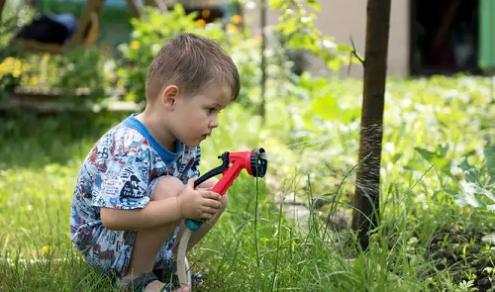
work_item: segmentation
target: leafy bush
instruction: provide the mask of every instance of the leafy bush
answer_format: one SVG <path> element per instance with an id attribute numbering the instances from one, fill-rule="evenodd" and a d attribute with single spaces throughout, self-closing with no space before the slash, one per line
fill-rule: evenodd
<path id="1" fill-rule="evenodd" d="M 24 51 L 18 47 L 10 45 L 11 40 L 20 27 L 28 23 L 35 14 L 34 8 L 20 1 L 8 1 L 5 6 L 0 23 L 0 67 L 0 97 L 8 98 L 17 86 L 21 87 L 24 91 L 47 92 L 55 92 L 71 96 L 85 94 L 96 98 L 90 101 L 98 100 L 113 93 L 108 90 L 113 88 L 112 84 L 115 83 L 115 75 L 111 69 L 113 61 L 110 55 L 103 49 L 96 47 L 88 48 L 80 47 L 67 49 L 61 54 L 53 54 L 38 52 L 33 53 Z"/>
<path id="2" fill-rule="evenodd" d="M 126 99 L 140 101 L 144 100 L 145 94 L 145 81 L 147 69 L 153 58 L 162 47 L 166 40 L 185 32 L 193 32 L 220 41 L 225 41 L 226 34 L 218 23 L 214 24 L 210 24 L 203 28 L 201 23 L 195 22 L 196 13 L 187 14 L 181 5 L 177 4 L 165 14 L 163 14 L 154 8 L 145 8 L 143 16 L 139 19 L 133 18 L 131 22 L 133 29 L 130 42 L 119 46 L 123 56 L 123 62 L 121 67 L 117 71 L 118 75 L 125 84 L 126 93 Z"/>
<path id="3" fill-rule="evenodd" d="M 322 33 L 315 25 L 317 15 L 313 12 L 303 6 L 300 1 L 294 0 L 287 1 L 279 0 L 271 0 L 269 5 L 280 12 L 279 20 L 275 27 L 281 38 L 282 42 L 286 47 L 307 52 L 314 56 L 321 58 L 327 67 L 335 71 L 339 69 L 341 65 L 349 62 L 349 59 L 353 60 L 351 52 L 352 48 L 344 44 L 339 44 L 334 41 L 333 37 Z M 318 1 L 310 0 L 305 3 L 314 11 L 320 11 L 320 6 Z"/>
<path id="4" fill-rule="evenodd" d="M 202 145 L 203 155 L 201 166 L 203 172 L 219 164 L 216 156 L 223 151 L 265 146 L 269 156 L 269 173 L 264 181 L 279 195 L 296 196 L 309 205 L 311 214 L 308 233 L 290 222 L 283 215 L 291 213 L 289 205 L 277 206 L 262 184 L 243 174 L 230 191 L 230 204 L 219 223 L 190 255 L 194 268 L 206 273 L 206 291 L 255 290 L 307 290 L 420 291 L 424 290 L 453 291 L 468 287 L 482 287 L 481 281 L 493 281 L 493 251 L 491 246 L 480 241 L 484 235 L 495 230 L 492 210 L 461 208 L 455 204 L 451 194 L 462 194 L 461 181 L 475 182 L 493 193 L 492 157 L 493 149 L 486 141 L 495 134 L 492 122 L 495 105 L 490 103 L 490 88 L 486 78 L 459 76 L 454 78 L 436 77 L 429 79 L 402 80 L 388 79 L 383 142 L 380 228 L 373 236 L 368 251 L 359 250 L 352 235 L 346 231 L 334 233 L 327 230 L 325 223 L 314 218 L 327 218 L 332 209 L 348 206 L 354 187 L 352 167 L 356 164 L 359 123 L 356 111 L 360 104 L 361 82 L 354 80 L 326 80 L 303 75 L 290 95 L 268 100 L 266 121 L 250 113 L 239 103 L 232 104 L 220 115 L 220 125 Z M 1 285 L 21 290 L 57 289 L 61 284 L 69 290 L 112 291 L 112 282 L 89 269 L 71 246 L 67 236 L 69 204 L 80 163 L 101 133 L 124 117 L 96 114 L 87 117 L 65 114 L 55 117 L 37 117 L 23 113 L 2 121 L 0 136 L 0 207 L 4 211 L 0 217 L 0 243 L 7 248 L 0 255 L 0 272 L 5 278 Z M 317 197 L 327 198 L 331 202 L 320 209 L 312 208 L 311 199 Z M 48 260 L 35 265 L 24 264 L 24 260 Z M 480 193 L 474 195 L 488 205 L 493 204 Z M 340 109 L 326 114 L 324 107 Z M 283 184 L 281 189 L 272 188 L 273 183 Z M 37 222 L 52 222 L 42 226 Z"/>
<path id="5" fill-rule="evenodd" d="M 20 83 L 21 75 L 26 69 L 27 64 L 24 64 L 22 60 L 16 58 L 10 57 L 6 57 L 0 64 L 0 100 L 7 98 L 14 90 Z"/>
<path id="6" fill-rule="evenodd" d="M 455 195 L 455 202 L 461 206 L 469 206 L 495 212 L 495 144 L 487 144 L 484 149 L 484 162 L 480 167 L 470 164 L 467 158 L 463 160 L 459 167 L 463 172 L 463 178 L 460 182 L 460 192 Z"/>
<path id="7" fill-rule="evenodd" d="M 246 110 L 255 113 L 261 100 L 260 82 L 261 78 L 261 37 L 251 35 L 249 31 L 240 29 L 236 26 L 238 22 L 237 18 L 233 17 L 230 24 L 225 24 L 218 22 L 206 24 L 201 20 L 196 20 L 196 13 L 186 14 L 184 8 L 177 3 L 168 13 L 164 14 L 152 8 L 145 9 L 145 14 L 141 19 L 132 19 L 133 32 L 129 43 L 120 45 L 120 49 L 123 54 L 123 60 L 117 74 L 121 79 L 127 93 L 125 99 L 143 101 L 145 94 L 145 81 L 147 69 L 153 58 L 167 40 L 181 33 L 192 32 L 216 40 L 231 56 L 238 67 L 241 79 L 241 88 L 240 97 L 238 102 L 244 105 Z M 266 69 L 268 76 L 266 98 L 271 99 L 284 98 L 300 86 L 298 77 L 293 72 L 294 63 L 289 58 L 294 49 L 304 49 L 322 58 L 335 69 L 339 67 L 343 53 L 349 51 L 347 47 L 333 43 L 329 37 L 319 34 L 313 24 L 314 14 L 311 18 L 305 24 L 312 29 L 294 32 L 289 27 L 297 27 L 293 22 L 298 19 L 295 15 L 281 18 L 278 29 L 265 53 L 267 61 Z M 327 48 L 323 45 L 332 43 L 332 48 Z M 310 83 L 309 78 L 305 78 L 306 82 Z M 299 46 L 294 45 L 299 42 Z"/>
<path id="8" fill-rule="evenodd" d="M 0 19 L 0 59 L 2 59 L 6 56 L 12 52 L 9 49 L 9 43 L 11 39 L 15 34 L 17 32 L 18 28 L 30 22 L 33 17 L 35 13 L 34 9 L 29 5 L 25 5 L 24 1 L 17 1 L 5 1 L 2 13 L 2 17 Z"/>
<path id="9" fill-rule="evenodd" d="M 24 90 L 42 92 L 58 92 L 70 96 L 83 94 L 93 97 L 97 100 L 105 97 L 105 93 L 110 94 L 115 82 L 116 77 L 112 69 L 113 61 L 101 48 L 75 48 L 68 50 L 63 54 L 35 53 L 25 53 L 15 58 L 9 57 L 1 64 L 0 75 L 11 75 L 17 78 L 17 85 L 21 86 Z"/>

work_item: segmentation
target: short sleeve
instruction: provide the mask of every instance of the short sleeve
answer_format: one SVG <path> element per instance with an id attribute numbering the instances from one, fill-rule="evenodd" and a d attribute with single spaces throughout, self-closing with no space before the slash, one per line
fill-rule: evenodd
<path id="1" fill-rule="evenodd" d="M 201 155 L 201 151 L 199 146 L 197 146 L 194 153 L 194 162 L 191 167 L 188 174 L 188 178 L 195 177 L 199 177 L 200 175 L 199 167 Z"/>
<path id="2" fill-rule="evenodd" d="M 113 154 L 108 154 L 100 159 L 95 160 L 96 167 L 100 169 L 96 174 L 94 178 L 94 187 L 92 191 L 92 206 L 103 207 L 118 209 L 133 209 L 144 208 L 148 203 L 150 199 L 150 194 L 148 193 L 149 175 L 150 170 L 149 167 L 149 148 L 144 145 L 136 146 L 132 147 L 113 147 L 116 149 Z M 110 151 L 104 144 L 94 150 L 99 157 L 103 153 Z"/>
<path id="3" fill-rule="evenodd" d="M 199 177 L 200 173 L 199 168 L 200 158 L 201 154 L 199 146 L 194 148 L 186 148 L 179 160 L 177 162 L 178 175 L 177 176 L 185 185 L 189 179 L 195 177 Z"/>

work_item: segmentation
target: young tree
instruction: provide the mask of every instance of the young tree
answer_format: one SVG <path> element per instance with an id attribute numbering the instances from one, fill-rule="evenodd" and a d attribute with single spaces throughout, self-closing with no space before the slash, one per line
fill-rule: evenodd
<path id="1" fill-rule="evenodd" d="M 390 18 L 390 0 L 368 0 L 367 7 L 366 42 L 365 48 L 363 98 L 361 124 L 359 156 L 360 164 L 357 171 L 354 205 L 355 209 L 352 223 L 353 229 L 358 232 L 360 244 L 363 248 L 367 248 L 369 243 L 369 231 L 377 226 L 379 213 L 380 166 L 381 162 L 381 150 L 383 126 L 384 95 L 386 79 L 386 65 Z"/>
<path id="2" fill-rule="evenodd" d="M 0 21 L 2 18 L 2 14 L 5 2 L 5 0 L 0 0 Z"/>
<path id="3" fill-rule="evenodd" d="M 259 113 L 264 122 L 265 119 L 266 105 L 266 82 L 267 78 L 266 71 L 266 58 L 265 54 L 266 48 L 266 31 L 265 33 L 266 26 L 267 16 L 266 12 L 267 6 L 266 0 L 260 0 L 260 20 L 261 42 L 260 54 L 261 56 L 261 65 L 260 63 L 261 71 L 261 80 L 260 84 L 261 92 L 261 103 L 259 109 Z"/>

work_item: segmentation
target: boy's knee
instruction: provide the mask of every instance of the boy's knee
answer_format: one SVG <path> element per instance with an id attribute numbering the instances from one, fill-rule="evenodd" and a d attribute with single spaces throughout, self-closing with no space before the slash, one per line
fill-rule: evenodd
<path id="1" fill-rule="evenodd" d="M 185 186 L 178 178 L 171 176 L 166 176 L 157 178 L 156 186 L 154 188 L 151 195 L 151 200 L 162 200 L 171 197 L 177 196 L 182 190 Z"/>

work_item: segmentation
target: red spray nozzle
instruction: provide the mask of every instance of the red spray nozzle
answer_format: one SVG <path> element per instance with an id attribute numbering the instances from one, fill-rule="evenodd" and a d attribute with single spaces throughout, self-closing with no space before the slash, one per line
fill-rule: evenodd
<path id="1" fill-rule="evenodd" d="M 231 152 L 224 152 L 219 158 L 223 161 L 221 165 L 209 171 L 195 181 L 194 186 L 196 187 L 203 182 L 216 175 L 222 173 L 222 178 L 213 186 L 212 191 L 222 195 L 224 195 L 233 182 L 244 168 L 251 175 L 257 177 L 264 177 L 267 169 L 267 163 L 266 152 L 262 147 L 251 151 Z M 190 230 L 194 231 L 198 230 L 202 223 L 203 222 L 197 220 L 187 219 L 186 221 L 186 225 Z"/>
<path id="2" fill-rule="evenodd" d="M 228 152 L 229 156 L 229 162 L 233 165 L 239 164 L 242 168 L 246 169 L 249 174 L 256 177 L 262 177 L 265 175 L 267 166 L 266 151 L 262 148 L 258 148 L 260 149 L 250 151 L 232 152 Z"/>
<path id="3" fill-rule="evenodd" d="M 221 166 L 213 169 L 202 176 L 195 182 L 195 187 L 209 178 L 221 173 L 224 175 L 222 177 L 211 190 L 223 195 L 232 184 L 235 179 L 244 168 L 251 175 L 257 177 L 262 177 L 266 174 L 267 165 L 266 152 L 262 147 L 251 151 L 229 152 L 225 152 L 219 157 L 223 162 Z"/>

